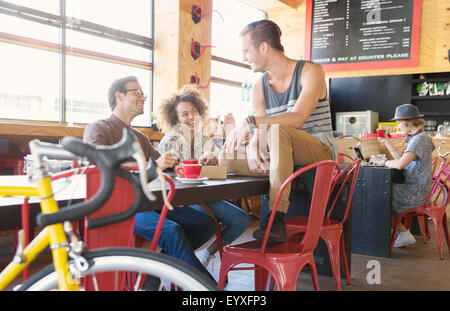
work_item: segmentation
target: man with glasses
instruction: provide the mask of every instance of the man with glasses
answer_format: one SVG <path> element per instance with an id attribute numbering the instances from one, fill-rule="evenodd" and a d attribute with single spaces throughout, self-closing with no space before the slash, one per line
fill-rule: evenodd
<path id="1" fill-rule="evenodd" d="M 170 150 L 162 155 L 154 148 L 145 134 L 131 127 L 131 122 L 136 116 L 143 114 L 146 98 L 136 77 L 132 76 L 115 80 L 108 91 L 108 97 L 112 112 L 109 118 L 97 121 L 87 126 L 84 132 L 83 141 L 89 143 L 97 145 L 112 145 L 120 141 L 122 137 L 122 131 L 124 127 L 131 128 L 138 139 L 147 159 L 151 157 L 156 161 L 157 165 L 163 169 L 171 168 L 178 164 L 174 153 Z M 214 280 L 210 274 L 195 255 L 194 250 L 206 242 L 215 234 L 217 227 L 215 220 L 206 212 L 201 212 L 188 206 L 168 211 L 159 239 L 158 245 L 164 252 L 193 266 Z M 134 233 L 149 240 L 153 238 L 160 215 L 154 211 L 136 213 Z"/>

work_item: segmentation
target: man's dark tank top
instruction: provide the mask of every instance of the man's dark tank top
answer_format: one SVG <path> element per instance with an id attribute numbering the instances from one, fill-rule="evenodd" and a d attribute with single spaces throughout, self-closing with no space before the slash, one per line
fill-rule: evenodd
<path id="1" fill-rule="evenodd" d="M 263 96 L 266 113 L 268 115 L 274 115 L 291 111 L 298 99 L 302 90 L 302 87 L 300 83 L 302 71 L 305 63 L 303 60 L 299 60 L 296 65 L 290 85 L 286 91 L 282 93 L 276 93 L 269 84 L 268 77 L 268 72 L 264 73 L 261 78 Z M 317 107 L 311 114 L 301 129 L 306 132 L 317 138 L 330 147 L 333 154 L 333 158 L 336 158 L 337 150 L 332 140 L 333 135 L 330 109 L 328 95 L 323 99 L 319 100 Z"/>

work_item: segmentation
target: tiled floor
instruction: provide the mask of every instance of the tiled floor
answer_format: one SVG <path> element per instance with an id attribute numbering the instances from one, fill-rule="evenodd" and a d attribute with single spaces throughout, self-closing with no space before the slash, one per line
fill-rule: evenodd
<path id="1" fill-rule="evenodd" d="M 403 248 L 395 248 L 391 258 L 378 258 L 352 254 L 352 283 L 349 287 L 343 280 L 343 291 L 412 291 L 416 290 L 433 291 L 450 291 L 450 255 L 445 245 L 445 259 L 440 261 L 434 237 L 433 230 L 430 239 L 425 245 L 419 236 L 416 236 L 417 243 Z M 250 291 L 254 289 L 252 271 L 234 271 L 229 273 L 229 281 L 226 290 L 239 291 Z M 368 284 L 367 279 L 368 273 L 372 270 L 367 268 L 367 263 L 371 260 L 377 260 L 380 264 L 381 271 L 380 284 Z M 308 291 L 313 290 L 310 274 L 302 271 L 297 284 L 297 291 Z M 333 278 L 327 276 L 319 275 L 319 283 L 321 291 L 335 291 L 336 289 Z M 252 233 L 260 223 L 254 218 L 245 233 L 234 242 L 237 243 L 252 239 Z M 213 276 L 218 280 L 220 265 L 220 258 L 216 256 L 207 267 Z M 32 273 L 51 261 L 49 254 L 44 254 L 32 267 Z M 0 255 L 0 270 L 11 260 L 10 255 Z M 22 280 L 18 279 L 8 289 L 10 290 Z"/>

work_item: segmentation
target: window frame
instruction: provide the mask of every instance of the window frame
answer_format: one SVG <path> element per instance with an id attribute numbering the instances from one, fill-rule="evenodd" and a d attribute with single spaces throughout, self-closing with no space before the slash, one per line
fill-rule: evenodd
<path id="1" fill-rule="evenodd" d="M 71 30 L 136 46 L 147 49 L 153 54 L 154 48 L 154 17 L 152 20 L 151 38 L 87 21 L 78 18 L 74 18 L 66 15 L 66 0 L 59 0 L 60 11 L 58 15 L 19 5 L 4 1 L 0 1 L 0 15 L 3 14 L 51 26 L 56 27 L 60 30 L 60 40 L 59 44 L 32 38 L 0 32 L 0 43 L 6 40 L 10 43 L 48 51 L 58 53 L 60 57 L 59 90 L 60 91 L 59 100 L 60 106 L 58 123 L 67 123 L 66 112 L 66 55 L 74 55 L 90 59 L 94 58 L 99 61 L 109 62 L 146 69 L 150 70 L 150 81 L 153 81 L 153 62 L 145 62 L 124 57 L 92 51 L 75 47 L 67 46 L 66 41 L 66 31 Z M 152 85 L 149 85 L 149 97 L 153 97 L 153 90 Z M 151 99 L 149 102 L 149 112 L 154 111 Z M 154 0 L 151 4 L 154 16 Z M 56 123 L 53 121 L 43 121 L 41 122 Z M 6 120 L 18 120 L 20 119 L 8 119 Z M 152 125 L 148 123 L 148 128 Z"/>
<path id="2" fill-rule="evenodd" d="M 211 60 L 227 64 L 232 66 L 239 67 L 251 70 L 251 66 L 248 64 L 231 59 L 212 54 L 211 56 Z M 238 88 L 243 88 L 241 87 L 245 84 L 249 82 L 247 81 L 239 81 L 227 79 L 217 76 L 212 75 L 211 78 L 211 82 L 212 82 Z M 264 17 L 266 20 L 268 15 L 265 11 L 259 10 L 264 13 Z"/>

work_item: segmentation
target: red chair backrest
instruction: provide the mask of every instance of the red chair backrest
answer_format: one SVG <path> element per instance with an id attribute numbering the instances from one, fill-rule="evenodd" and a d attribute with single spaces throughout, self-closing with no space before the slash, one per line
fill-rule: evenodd
<path id="1" fill-rule="evenodd" d="M 315 248 L 317 244 L 322 223 L 324 218 L 325 210 L 329 198 L 331 185 L 335 171 L 336 170 L 340 170 L 339 165 L 333 161 L 326 160 L 314 163 L 299 170 L 292 174 L 283 184 L 276 198 L 269 221 L 266 228 L 266 231 L 261 248 L 260 253 L 264 254 L 269 234 L 281 196 L 288 184 L 299 175 L 316 167 L 316 172 L 308 222 L 307 230 L 305 235 L 301 242 L 303 245 L 303 252 L 312 252 Z"/>
<path id="2" fill-rule="evenodd" d="M 12 173 L 12 174 L 17 175 L 24 175 L 23 169 L 24 165 L 24 159 L 20 157 L 8 156 L 1 156 L 0 159 L 0 175 L 8 175 Z"/>
<path id="3" fill-rule="evenodd" d="M 437 157 L 433 157 L 432 162 L 432 176 L 436 175 L 435 174 L 435 172 L 437 165 L 437 159 L 438 159 Z"/>
<path id="4" fill-rule="evenodd" d="M 126 247 L 131 246 L 134 224 L 134 217 L 122 222 L 94 229 L 87 229 L 85 224 L 84 238 L 89 249 L 93 249 L 107 247 Z M 92 214 L 85 217 L 85 223 L 90 219 L 97 218 L 121 212 L 129 208 L 132 204 L 134 200 L 134 190 L 128 181 L 116 176 L 115 187 L 109 199 L 102 208 Z M 94 196 L 100 188 L 101 182 L 101 175 L 99 171 L 96 167 L 89 167 L 86 172 L 86 201 Z"/>
<path id="5" fill-rule="evenodd" d="M 334 199 L 326 216 L 326 221 L 329 221 L 331 219 L 331 215 L 338 200 L 340 199 L 342 192 L 346 185 L 349 185 L 348 196 L 346 199 L 346 205 L 344 214 L 342 218 L 341 223 L 345 222 L 348 216 L 349 211 L 352 201 L 353 194 L 361 163 L 362 159 L 357 159 L 346 167 L 346 168 L 336 175 L 332 183 L 330 194 L 330 199 Z M 333 197 L 333 193 L 335 194 Z"/>
<path id="6" fill-rule="evenodd" d="M 350 160 L 352 162 L 355 160 L 350 156 L 344 153 L 338 153 L 337 156 L 337 160 L 336 158 L 337 163 L 346 163 L 346 160 Z"/>
<path id="7" fill-rule="evenodd" d="M 90 219 L 101 217 L 121 212 L 129 208 L 132 204 L 134 200 L 134 189 L 127 181 L 119 177 L 116 177 L 114 189 L 109 199 L 102 208 L 92 214 L 85 217 L 84 234 L 84 239 L 89 249 L 94 249 L 108 247 L 127 247 L 131 246 L 134 226 L 134 217 L 119 223 L 114 224 L 94 229 L 87 229 L 86 222 Z M 123 290 L 125 283 L 126 274 L 121 272 L 116 275 L 113 273 L 103 273 L 97 276 L 95 281 L 89 276 L 84 279 L 83 285 L 86 291 L 100 290 L 104 291 Z M 101 186 L 101 175 L 99 170 L 95 167 L 89 167 L 86 172 L 86 201 L 95 195 Z"/>
<path id="8" fill-rule="evenodd" d="M 133 233 L 135 216 L 118 223 L 94 229 L 87 229 L 86 224 L 84 227 L 84 239 L 89 249 L 109 247 L 131 247 L 133 244 Z M 134 190 L 130 183 L 124 179 L 116 177 L 114 189 L 109 199 L 102 208 L 92 214 L 85 217 L 85 222 L 90 219 L 101 217 L 122 212 L 129 208 L 134 203 Z M 112 273 L 103 273 L 96 276 L 95 285 L 93 281 L 90 277 L 86 277 L 83 284 L 86 291 L 94 290 L 97 286 L 100 290 L 122 290 L 130 287 L 130 280 L 136 278 L 124 272 L 120 272 L 116 274 Z M 86 171 L 86 201 L 94 196 L 100 187 L 101 183 L 101 175 L 99 170 L 95 167 L 89 167 Z M 154 251 L 168 210 L 168 208 L 164 203 L 161 214 L 150 249 Z M 171 202 L 175 192 L 175 185 L 173 180 L 169 176 L 164 175 L 165 180 L 170 184 L 170 190 L 168 196 L 168 201 Z M 136 167 L 125 165 L 126 169 L 136 169 Z"/>

